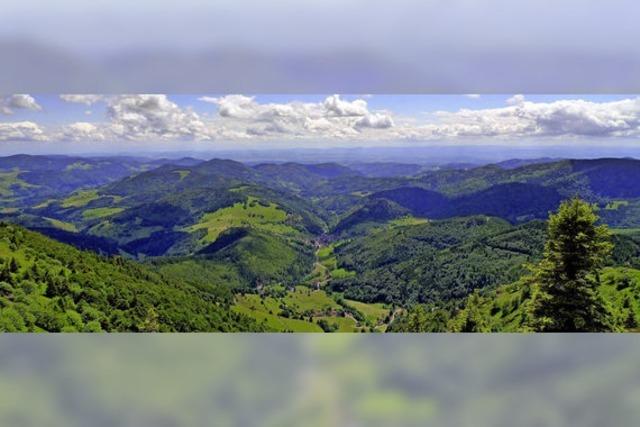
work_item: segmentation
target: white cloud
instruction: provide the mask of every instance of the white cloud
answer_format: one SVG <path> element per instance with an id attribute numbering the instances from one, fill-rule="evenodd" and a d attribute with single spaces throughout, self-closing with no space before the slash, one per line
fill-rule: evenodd
<path id="1" fill-rule="evenodd" d="M 367 127 L 377 129 L 387 129 L 393 127 L 394 123 L 392 119 L 389 115 L 377 113 L 368 114 L 358 119 L 355 124 L 355 127 L 359 128 L 363 128 Z"/>
<path id="2" fill-rule="evenodd" d="M 333 95 L 326 98 L 323 104 L 329 114 L 341 117 L 349 117 L 353 116 L 360 117 L 368 114 L 367 102 L 361 99 L 357 99 L 350 102 L 341 99 L 339 95 Z"/>
<path id="3" fill-rule="evenodd" d="M 524 95 L 520 94 L 516 94 L 506 100 L 507 105 L 520 105 L 524 103 L 525 99 Z"/>
<path id="4" fill-rule="evenodd" d="M 479 94 L 467 94 L 464 96 L 470 99 L 480 99 L 481 97 L 481 95 Z"/>
<path id="5" fill-rule="evenodd" d="M 251 118 L 257 114 L 258 105 L 254 102 L 254 97 L 249 97 L 241 95 L 230 95 L 219 98 L 205 97 L 198 98 L 202 101 L 215 104 L 218 106 L 218 114 L 223 117 L 243 119 Z"/>
<path id="6" fill-rule="evenodd" d="M 563 100 L 547 103 L 536 103 L 527 101 L 521 96 L 515 96 L 509 100 L 509 106 L 501 108 L 472 110 L 464 109 L 454 112 L 438 112 L 436 116 L 438 120 L 420 129 L 425 137 L 435 136 L 449 138 L 464 136 L 489 137 L 532 137 L 583 136 L 587 137 L 606 136 L 623 137 L 640 136 L 640 98 L 600 103 L 582 100 Z"/>
<path id="7" fill-rule="evenodd" d="M 4 123 L 0 129 L 0 139 L 33 140 L 53 139 L 99 141 L 119 140 L 144 141 L 181 140 L 261 140 L 266 139 L 291 140 L 446 140 L 499 138 L 503 139 L 587 137 L 591 138 L 640 137 L 640 97 L 607 102 L 597 102 L 573 99 L 550 102 L 532 102 L 519 95 L 510 98 L 504 107 L 464 109 L 456 111 L 437 111 L 422 119 L 394 114 L 390 111 L 371 110 L 364 99 L 346 100 L 335 94 L 315 102 L 294 101 L 262 103 L 255 97 L 240 95 L 230 95 L 218 97 L 200 97 L 200 101 L 217 106 L 211 113 L 199 114 L 191 109 L 180 106 L 165 95 L 124 95 L 103 97 L 107 113 L 104 121 L 91 123 L 83 121 L 44 128 L 33 122 Z M 28 98 L 17 98 L 9 103 L 3 102 L 13 108 L 36 108 Z"/>
<path id="8" fill-rule="evenodd" d="M 96 94 L 63 94 L 59 97 L 66 102 L 83 104 L 89 106 L 106 98 L 102 95 Z"/>
<path id="9" fill-rule="evenodd" d="M 206 139 L 210 138 L 208 130 L 201 118 L 194 112 L 180 107 L 169 99 L 166 95 L 156 94 L 158 95 L 123 95 L 110 98 L 107 103 L 107 115 L 110 120 L 109 130 L 115 138 L 138 140 L 158 138 L 167 139 Z"/>
<path id="10" fill-rule="evenodd" d="M 229 95 L 217 98 L 202 96 L 199 100 L 217 105 L 219 118 L 216 122 L 217 126 L 235 129 L 236 132 L 245 132 L 248 137 L 266 137 L 273 136 L 297 138 L 313 137 L 318 138 L 352 138 L 361 136 L 366 129 L 387 129 L 395 125 L 388 112 L 370 112 L 366 100 L 358 99 L 351 101 L 341 99 L 339 95 L 332 95 L 319 102 L 303 102 L 293 101 L 285 103 L 258 103 L 255 98 L 241 95 Z"/>
<path id="11" fill-rule="evenodd" d="M 25 109 L 35 111 L 41 111 L 42 108 L 36 101 L 33 97 L 27 94 L 15 94 L 0 98 L 0 113 L 6 115 L 13 114 L 15 109 Z"/>
<path id="12" fill-rule="evenodd" d="M 108 129 L 88 122 L 76 122 L 62 127 L 60 134 L 56 138 L 60 139 L 76 141 L 103 141 L 107 139 Z"/>
<path id="13" fill-rule="evenodd" d="M 29 121 L 23 121 L 19 122 L 10 122 L 4 123 L 0 122 L 0 141 L 44 141 L 48 139 L 43 129 L 36 123 Z"/>

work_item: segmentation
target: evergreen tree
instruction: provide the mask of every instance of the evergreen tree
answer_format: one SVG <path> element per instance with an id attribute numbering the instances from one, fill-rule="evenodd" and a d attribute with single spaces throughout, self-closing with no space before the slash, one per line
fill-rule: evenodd
<path id="1" fill-rule="evenodd" d="M 562 203 L 557 213 L 549 215 L 548 234 L 542 261 L 533 269 L 539 287 L 533 307 L 533 329 L 540 331 L 607 331 L 613 328 L 612 316 L 605 307 L 602 299 L 597 290 L 599 283 L 599 270 L 612 249 L 610 234 L 606 225 L 597 225 L 598 217 L 591 205 L 577 198 Z"/>
<path id="2" fill-rule="evenodd" d="M 19 268 L 19 265 L 16 259 L 12 257 L 9 263 L 9 270 L 11 273 L 15 273 L 18 272 Z"/>
<path id="3" fill-rule="evenodd" d="M 627 315 L 625 319 L 624 324 L 625 328 L 630 329 L 634 329 L 638 327 L 638 323 L 637 319 L 633 310 L 629 309 L 627 312 Z"/>
<path id="4" fill-rule="evenodd" d="M 13 282 L 9 264 L 8 262 L 3 263 L 5 264 L 0 265 L 0 282 L 14 283 Z"/>
<path id="5" fill-rule="evenodd" d="M 462 323 L 460 326 L 460 332 L 490 332 L 489 320 L 483 314 L 480 308 L 482 302 L 479 293 L 475 292 L 467 299 L 467 305 L 461 313 L 462 315 Z"/>

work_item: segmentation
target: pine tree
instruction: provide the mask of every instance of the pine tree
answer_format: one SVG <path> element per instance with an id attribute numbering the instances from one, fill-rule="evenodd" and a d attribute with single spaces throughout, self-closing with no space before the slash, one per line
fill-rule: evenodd
<path id="1" fill-rule="evenodd" d="M 488 319 L 483 314 L 480 309 L 481 299 L 478 293 L 475 292 L 468 298 L 466 307 L 461 313 L 463 316 L 463 321 L 460 327 L 460 332 L 490 332 L 490 328 Z"/>
<path id="2" fill-rule="evenodd" d="M 542 260 L 534 270 L 536 280 L 539 286 L 533 310 L 533 329 L 540 331 L 606 331 L 612 329 L 612 317 L 606 308 L 597 289 L 599 282 L 599 270 L 612 249 L 610 234 L 606 225 L 597 225 L 598 217 L 595 212 L 594 207 L 577 198 L 562 203 L 557 213 L 549 215 L 548 234 Z"/>
<path id="3" fill-rule="evenodd" d="M 12 284 L 13 282 L 13 278 L 11 273 L 10 264 L 8 261 L 0 265 L 0 282 L 4 282 Z"/>
<path id="4" fill-rule="evenodd" d="M 638 322 L 635 314 L 633 310 L 631 309 L 627 310 L 627 315 L 624 322 L 624 325 L 626 329 L 634 329 L 638 327 Z"/>
<path id="5" fill-rule="evenodd" d="M 17 261 L 14 257 L 12 257 L 9 263 L 9 269 L 11 273 L 15 273 L 18 272 L 19 268 L 19 265 Z"/>

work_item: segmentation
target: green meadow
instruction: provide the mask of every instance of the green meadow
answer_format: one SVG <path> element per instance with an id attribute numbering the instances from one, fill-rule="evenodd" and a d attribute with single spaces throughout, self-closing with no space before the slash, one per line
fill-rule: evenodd
<path id="1" fill-rule="evenodd" d="M 61 208 L 77 208 L 85 206 L 92 201 L 99 198 L 98 192 L 95 190 L 88 190 L 84 191 L 78 191 L 74 193 L 70 196 L 65 199 L 61 202 Z"/>
<path id="2" fill-rule="evenodd" d="M 254 197 L 249 196 L 245 202 L 240 202 L 233 205 L 204 215 L 199 222 L 187 228 L 186 231 L 191 232 L 195 232 L 204 228 L 208 233 L 202 238 L 204 242 L 214 242 L 220 234 L 228 229 L 236 227 L 247 227 L 282 235 L 295 235 L 299 233 L 296 229 L 286 224 L 288 216 L 286 212 L 273 203 L 264 204 Z"/>

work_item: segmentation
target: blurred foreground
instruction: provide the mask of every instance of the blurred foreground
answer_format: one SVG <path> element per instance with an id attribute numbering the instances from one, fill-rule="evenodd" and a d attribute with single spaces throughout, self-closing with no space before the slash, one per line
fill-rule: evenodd
<path id="1" fill-rule="evenodd" d="M 635 336 L 561 335 L 531 336 L 486 335 L 324 336 L 298 335 L 50 335 L 4 335 L 0 337 L 0 426 L 156 426 L 410 426 L 414 425 L 461 426 L 632 426 L 640 415 L 640 369 L 637 362 L 640 344 Z"/>

